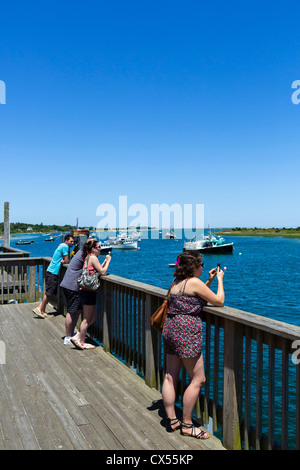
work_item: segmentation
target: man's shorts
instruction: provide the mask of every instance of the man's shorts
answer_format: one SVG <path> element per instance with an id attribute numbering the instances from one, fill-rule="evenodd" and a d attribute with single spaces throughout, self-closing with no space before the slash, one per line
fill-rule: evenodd
<path id="1" fill-rule="evenodd" d="M 45 279 L 46 285 L 45 295 L 48 296 L 54 296 L 56 295 L 59 281 L 59 276 L 52 273 L 48 271 L 46 271 Z"/>
<path id="2" fill-rule="evenodd" d="M 82 310 L 81 300 L 80 297 L 79 292 L 67 289 L 68 288 L 63 288 L 63 291 L 66 299 L 67 305 L 67 312 L 70 313 L 75 313 L 79 310 Z"/>

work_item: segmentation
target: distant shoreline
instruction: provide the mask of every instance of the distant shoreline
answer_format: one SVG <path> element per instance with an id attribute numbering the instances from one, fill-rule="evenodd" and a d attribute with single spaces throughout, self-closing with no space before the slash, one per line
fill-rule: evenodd
<path id="1" fill-rule="evenodd" d="M 217 229 L 212 229 L 216 235 L 229 236 L 253 236 L 274 237 L 278 237 L 300 239 L 300 229 L 282 229 L 260 228 L 234 228 L 232 229 L 219 230 Z M 42 235 L 46 235 L 47 233 L 39 231 L 35 232 L 16 232 L 14 231 L 9 234 L 12 236 L 19 236 Z M 146 229 L 148 228 L 142 228 L 138 230 L 142 231 L 146 230 L 153 231 L 162 230 L 155 227 Z M 127 229 L 110 229 L 106 231 L 129 230 Z M 0 239 L 4 239 L 4 234 L 0 232 Z M 57 231 L 53 231 L 50 233 L 60 233 Z"/>
<path id="2" fill-rule="evenodd" d="M 234 229 L 232 230 L 223 230 L 216 232 L 217 235 L 232 236 L 254 236 L 273 237 L 296 238 L 300 238 L 300 231 L 292 229 L 288 230 L 288 229 L 277 230 L 267 229 Z"/>

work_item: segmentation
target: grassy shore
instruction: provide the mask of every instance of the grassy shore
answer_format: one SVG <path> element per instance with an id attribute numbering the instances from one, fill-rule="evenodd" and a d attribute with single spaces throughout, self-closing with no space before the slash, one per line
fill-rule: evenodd
<path id="1" fill-rule="evenodd" d="M 297 229 L 288 229 L 284 228 L 280 229 L 268 228 L 240 228 L 228 229 L 220 231 L 216 233 L 217 235 L 238 236 L 254 236 L 275 237 L 296 238 L 300 238 L 300 227 L 297 227 Z"/>

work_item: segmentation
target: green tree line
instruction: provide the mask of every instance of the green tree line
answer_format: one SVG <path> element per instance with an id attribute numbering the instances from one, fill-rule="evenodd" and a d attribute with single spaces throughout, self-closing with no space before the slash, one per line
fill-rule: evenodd
<path id="1" fill-rule="evenodd" d="M 62 225 L 64 226 L 52 224 L 54 225 L 45 225 L 42 223 L 38 224 L 34 224 L 15 222 L 16 223 L 11 222 L 10 225 L 10 233 L 18 233 L 31 232 L 29 231 L 36 232 L 43 232 L 41 233 L 54 232 L 56 231 L 61 232 L 70 232 L 76 226 L 68 225 Z M 4 222 L 0 222 L 0 233 L 4 233 Z M 32 230 L 27 231 L 30 227 Z"/>
<path id="2" fill-rule="evenodd" d="M 231 229 L 233 231 L 257 231 L 276 232 L 287 231 L 294 232 L 298 232 L 300 231 L 300 227 L 294 228 L 285 228 L 287 227 L 277 228 L 274 227 L 270 228 L 258 228 L 256 227 L 252 228 L 240 227 L 236 227 Z"/>

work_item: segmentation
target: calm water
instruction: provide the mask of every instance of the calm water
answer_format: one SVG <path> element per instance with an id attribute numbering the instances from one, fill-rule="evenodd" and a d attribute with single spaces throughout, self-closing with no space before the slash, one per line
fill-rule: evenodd
<path id="1" fill-rule="evenodd" d="M 273 238 L 261 237 L 225 237 L 228 242 L 234 241 L 234 250 L 232 254 L 215 255 L 209 254 L 203 255 L 205 265 L 201 280 L 206 281 L 208 277 L 208 271 L 219 263 L 227 267 L 224 278 L 225 298 L 225 305 L 300 326 L 300 239 Z M 184 240 L 150 239 L 150 232 L 147 240 L 147 232 L 143 232 L 143 238 L 139 244 L 139 250 L 113 250 L 109 272 L 127 278 L 164 288 L 168 288 L 172 281 L 174 268 L 169 268 L 169 263 L 174 263 L 178 254 L 182 251 Z M 31 256 L 52 256 L 56 248 L 61 241 L 61 236 L 53 242 L 45 242 L 45 236 L 39 235 L 27 235 L 20 237 L 11 237 L 11 246 L 31 252 Z M 14 243 L 20 239 L 30 238 L 35 242 L 31 245 L 18 246 Z M 106 239 L 107 233 L 101 232 L 101 240 Z M 212 289 L 216 291 L 217 281 L 212 284 Z M 99 256 L 100 261 L 105 257 Z"/>

